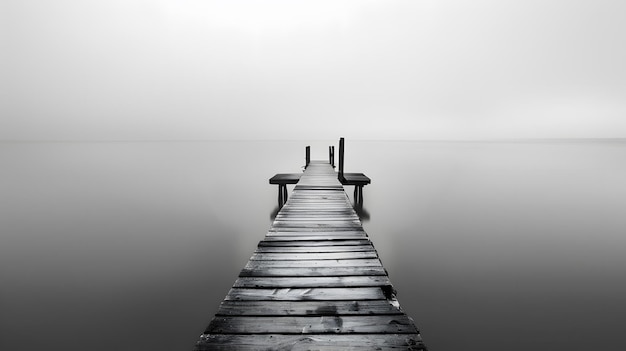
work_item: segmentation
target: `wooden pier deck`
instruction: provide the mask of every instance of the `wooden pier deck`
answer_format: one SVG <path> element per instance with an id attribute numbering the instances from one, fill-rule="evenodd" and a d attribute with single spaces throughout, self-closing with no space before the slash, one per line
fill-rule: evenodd
<path id="1" fill-rule="evenodd" d="M 331 165 L 325 161 L 311 161 L 296 185 L 293 193 L 277 215 L 266 236 L 261 242 L 220 306 L 217 313 L 196 345 L 197 350 L 426 350 L 413 320 L 401 310 L 388 276 L 378 256 Z"/>

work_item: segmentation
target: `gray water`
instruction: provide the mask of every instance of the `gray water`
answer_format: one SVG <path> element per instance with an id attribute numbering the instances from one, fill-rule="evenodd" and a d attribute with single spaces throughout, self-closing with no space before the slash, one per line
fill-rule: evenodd
<path id="1" fill-rule="evenodd" d="M 329 141 L 304 142 L 0 143 L 0 350 L 190 350 L 270 224 L 276 205 L 277 189 L 266 181 L 277 172 L 299 172 L 304 161 L 304 146 L 311 145 L 314 159 L 325 159 Z M 403 309 L 414 318 L 431 350 L 622 350 L 623 320 L 626 315 L 626 142 L 360 142 L 347 140 L 346 171 L 366 173 L 374 181 L 365 188 L 364 225 L 389 272 Z"/>

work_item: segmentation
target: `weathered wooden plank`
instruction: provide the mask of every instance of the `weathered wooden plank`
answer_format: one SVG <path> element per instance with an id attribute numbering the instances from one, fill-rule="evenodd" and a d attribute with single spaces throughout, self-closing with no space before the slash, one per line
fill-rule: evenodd
<path id="1" fill-rule="evenodd" d="M 336 245 L 334 246 L 285 246 L 281 247 L 273 246 L 261 246 L 256 249 L 256 253 L 320 253 L 343 252 L 359 252 L 374 251 L 374 247 L 371 245 Z"/>
<path id="2" fill-rule="evenodd" d="M 342 182 L 343 185 L 362 185 L 360 186 L 366 185 L 371 183 L 371 179 L 364 174 L 362 173 L 343 173 L 344 179 Z"/>
<path id="3" fill-rule="evenodd" d="M 370 266 L 383 267 L 379 259 L 342 259 L 340 260 L 265 260 L 267 261 L 259 260 L 251 260 L 246 264 L 245 268 L 250 269 L 263 269 L 281 267 L 293 268 L 312 267 L 366 267 Z"/>
<path id="4" fill-rule="evenodd" d="M 287 208 L 288 212 L 286 211 L 283 215 L 298 215 L 308 213 L 306 214 L 315 215 L 334 214 L 338 215 L 353 216 L 349 212 L 348 214 L 339 212 L 345 209 L 345 205 L 341 204 L 337 204 L 336 206 L 330 206 L 326 208 L 327 213 L 322 212 L 312 213 L 312 211 L 319 210 L 320 207 L 325 206 L 321 204 L 301 204 L 299 205 L 291 205 Z"/>
<path id="5" fill-rule="evenodd" d="M 302 227 L 306 228 L 311 227 L 315 228 L 320 227 L 339 227 L 352 228 L 357 229 L 362 227 L 362 225 L 358 219 L 351 220 L 349 219 L 329 219 L 325 217 L 317 219 L 313 218 L 289 220 L 283 220 L 279 219 L 274 222 L 271 227 L 273 228 L 288 227 Z"/>
<path id="6" fill-rule="evenodd" d="M 370 316 L 363 315 L 361 316 L 317 316 L 313 317 L 303 316 L 294 317 L 290 316 L 276 317 L 256 316 L 252 317 L 244 316 L 219 316 L 213 319 L 204 333 L 222 333 L 226 334 L 257 333 L 298 334 L 345 333 L 389 333 L 393 334 L 412 333 L 418 333 L 411 320 L 405 315 L 378 315 Z"/>
<path id="7" fill-rule="evenodd" d="M 360 301 L 224 301 L 222 302 L 216 315 L 223 316 L 233 316 L 237 315 L 256 316 L 312 316 L 335 315 L 391 315 L 404 314 L 401 310 L 392 304 L 387 300 L 362 300 Z"/>
<path id="8" fill-rule="evenodd" d="M 294 194 L 291 199 L 290 206 L 295 206 L 293 205 L 301 204 L 308 205 L 312 203 L 319 204 L 321 203 L 328 204 L 340 205 L 345 203 L 348 199 L 345 194 L 341 194 L 341 196 L 327 196 L 319 194 L 307 196 L 303 196 L 299 191 Z"/>
<path id="9" fill-rule="evenodd" d="M 313 201 L 303 201 L 299 202 L 295 200 L 286 205 L 288 210 L 306 210 L 304 209 L 319 210 L 323 206 L 325 210 L 330 211 L 338 211 L 347 210 L 345 205 L 348 201 L 348 199 L 340 201 L 334 201 L 332 202 L 327 200 Z"/>
<path id="10" fill-rule="evenodd" d="M 341 184 L 337 185 L 331 182 L 326 183 L 322 183 L 322 181 L 316 181 L 309 179 L 303 179 L 301 178 L 300 182 L 293 188 L 300 191 L 312 190 L 319 191 L 336 191 L 338 192 L 344 190 Z"/>
<path id="11" fill-rule="evenodd" d="M 347 215 L 352 216 L 355 212 L 351 209 L 346 209 L 345 207 L 341 208 L 333 209 L 322 207 L 317 208 L 313 209 L 299 209 L 289 206 L 287 207 L 283 207 L 277 216 L 282 215 L 288 216 L 289 215 Z"/>
<path id="12" fill-rule="evenodd" d="M 284 173 L 280 173 L 282 174 L 277 174 L 271 178 L 269 179 L 269 183 L 272 184 L 297 184 L 302 175 L 301 173 L 290 173 L 286 174 Z"/>
<path id="13" fill-rule="evenodd" d="M 286 235 L 295 236 L 315 235 L 320 236 L 324 235 L 331 236 L 336 236 L 340 235 L 345 236 L 351 235 L 355 237 L 349 239 L 360 239 L 368 235 L 358 227 L 355 226 L 351 227 L 335 227 L 331 226 L 317 227 L 291 227 L 285 226 L 283 227 L 271 227 L 266 234 L 266 237 Z"/>
<path id="14" fill-rule="evenodd" d="M 248 351 L 271 350 L 285 350 L 302 351 L 306 350 L 327 351 L 334 351 L 338 350 L 347 351 L 380 350 L 385 351 L 395 351 L 399 350 L 414 351 L 426 350 L 421 338 L 418 334 L 309 334 L 303 335 L 253 334 L 207 334 L 202 336 L 194 351 Z"/>
<path id="15" fill-rule="evenodd" d="M 324 225 L 341 226 L 355 226 L 360 227 L 361 223 L 358 218 L 354 219 L 338 218 L 335 219 L 324 217 L 320 219 L 310 218 L 279 219 L 277 218 L 272 225 L 274 227 L 282 225 L 297 225 L 312 226 Z"/>
<path id="16" fill-rule="evenodd" d="M 351 221 L 349 222 L 360 221 L 357 215 L 351 216 L 353 215 L 337 214 L 329 213 L 327 214 L 308 214 L 304 215 L 296 214 L 290 214 L 278 216 L 277 215 L 276 220 L 281 221 L 296 221 L 307 222 L 320 220 L 321 221 L 338 221 L 336 222 L 345 221 Z"/>
<path id="17" fill-rule="evenodd" d="M 349 209 L 341 205 L 343 205 L 350 200 L 345 196 L 340 198 L 339 197 L 333 198 L 325 198 L 320 196 L 316 197 L 311 196 L 309 197 L 303 197 L 298 195 L 298 196 L 294 198 L 290 198 L 292 201 L 288 205 L 292 208 L 300 206 L 305 207 L 312 207 L 313 204 L 318 205 L 322 204 L 330 206 L 327 208 L 335 208 L 338 210 L 345 209 Z"/>
<path id="18" fill-rule="evenodd" d="M 331 185 L 324 185 L 317 187 L 310 186 L 309 190 L 301 186 L 297 190 L 297 198 L 305 199 L 312 198 L 320 198 L 324 197 L 330 199 L 342 199 L 346 197 L 346 193 L 339 186 Z"/>
<path id="19" fill-rule="evenodd" d="M 318 207 L 313 210 L 322 211 L 322 210 L 329 211 L 349 211 L 354 209 L 345 206 L 346 203 L 349 203 L 349 198 L 345 197 L 345 193 L 343 198 L 333 198 L 313 197 L 301 197 L 299 196 L 295 198 L 291 197 L 290 196 L 290 200 L 294 200 L 286 204 L 288 209 L 296 209 L 299 207 L 313 207 L 314 204 Z M 321 204 L 328 205 L 328 207 L 324 206 L 318 206 Z"/>
<path id="20" fill-rule="evenodd" d="M 360 239 L 356 240 L 330 240 L 308 241 L 301 240 L 283 241 L 268 241 L 264 240 L 259 242 L 258 247 L 300 247 L 309 248 L 319 247 L 346 246 L 352 245 L 356 246 L 361 245 L 369 245 L 373 246 L 369 239 Z"/>
<path id="21" fill-rule="evenodd" d="M 319 232 L 339 232 L 357 231 L 361 226 L 360 224 L 346 223 L 334 223 L 324 222 L 312 223 L 282 222 L 272 226 L 269 232 L 271 233 L 278 232 L 300 232 L 304 233 Z M 363 233 L 356 233 L 361 235 Z"/>
<path id="22" fill-rule="evenodd" d="M 357 230 L 358 228 L 343 229 L 332 230 L 332 228 L 324 228 L 318 229 L 316 228 L 308 230 L 305 228 L 297 228 L 292 229 L 286 228 L 271 228 L 266 235 L 266 240 L 273 236 L 293 236 L 297 237 L 314 236 L 320 237 L 321 236 L 328 236 L 345 237 L 352 236 L 347 239 L 353 239 L 361 237 L 367 237 L 365 231 L 361 230 Z M 310 240 L 316 240 L 315 238 Z"/>
<path id="23" fill-rule="evenodd" d="M 296 194 L 298 199 L 318 198 L 325 197 L 329 199 L 342 199 L 346 197 L 345 191 L 339 187 L 333 185 L 329 186 L 323 184 L 322 186 L 314 188 L 305 189 L 304 187 L 298 187 Z"/>
<path id="24" fill-rule="evenodd" d="M 360 252 L 341 252 L 319 253 L 255 253 L 251 256 L 250 260 L 329 260 L 352 259 L 378 258 L 376 251 L 364 251 Z"/>
<path id="25" fill-rule="evenodd" d="M 284 235 L 287 233 L 277 233 L 267 234 L 264 240 L 266 242 L 285 241 L 290 242 L 299 241 L 308 242 L 313 241 L 324 242 L 335 242 L 347 240 L 362 239 L 367 240 L 367 235 L 364 233 L 359 235 L 355 234 L 344 235 L 343 233 L 339 232 L 333 235 L 318 235 L 314 232 L 308 233 L 304 233 L 300 232 L 298 235 L 294 234 L 290 235 Z"/>
<path id="26" fill-rule="evenodd" d="M 263 240 L 268 241 L 284 240 L 299 241 L 319 241 L 330 240 L 334 241 L 343 240 L 367 240 L 369 236 L 364 232 L 353 232 L 337 231 L 335 232 L 326 230 L 317 232 L 313 231 L 300 231 L 296 230 L 290 231 L 283 231 L 281 227 L 281 232 L 268 232 Z"/>
<path id="27" fill-rule="evenodd" d="M 319 209 L 323 207 L 327 211 L 336 212 L 346 210 L 346 204 L 348 201 L 348 199 L 340 201 L 331 201 L 327 200 L 311 201 L 313 200 L 299 202 L 295 200 L 287 205 L 287 210 L 290 211 L 317 210 L 321 210 Z"/>
<path id="28" fill-rule="evenodd" d="M 267 267 L 245 268 L 240 272 L 240 277 L 309 277 L 332 276 L 372 276 L 387 275 L 386 270 L 381 266 L 355 266 L 351 267 L 302 267 L 298 268 L 290 267 Z"/>
<path id="29" fill-rule="evenodd" d="M 250 288 L 320 288 L 345 287 L 374 287 L 391 286 L 388 276 L 345 276 L 343 277 L 241 277 L 236 280 L 233 287 Z"/>
<path id="30" fill-rule="evenodd" d="M 358 216 L 340 215 L 323 214 L 315 215 L 309 215 L 285 215 L 277 216 L 275 220 L 281 222 L 310 222 L 314 221 L 335 222 L 347 222 L 352 223 L 358 221 L 360 222 Z"/>
<path id="31" fill-rule="evenodd" d="M 314 202 L 317 203 L 338 204 L 343 204 L 347 199 L 345 193 L 341 193 L 337 192 L 338 195 L 329 195 L 323 194 L 318 191 L 314 192 L 316 194 L 306 195 L 302 194 L 302 191 L 297 191 L 292 197 L 293 201 L 289 204 L 293 205 L 299 202 L 304 203 Z"/>
<path id="32" fill-rule="evenodd" d="M 295 193 L 297 195 L 296 199 L 302 199 L 315 198 L 315 199 L 324 197 L 332 200 L 339 199 L 344 199 L 347 195 L 343 189 L 336 190 L 340 188 L 333 188 L 329 190 L 321 189 L 323 188 L 305 190 L 300 186 Z"/>
<path id="33" fill-rule="evenodd" d="M 331 208 L 330 209 L 336 208 L 336 210 L 343 210 L 348 209 L 343 205 L 348 201 L 348 197 L 340 198 L 335 198 L 311 197 L 303 198 L 305 197 L 299 197 L 293 198 L 293 195 L 290 199 L 294 200 L 289 203 L 289 208 L 306 207 L 313 207 L 313 205 L 318 205 L 322 204 L 330 206 L 325 209 Z"/>
<path id="34" fill-rule="evenodd" d="M 327 215 L 348 216 L 353 217 L 356 213 L 353 209 L 339 208 L 327 208 L 324 206 L 320 206 L 314 209 L 307 210 L 303 209 L 299 209 L 294 206 L 289 205 L 284 211 L 282 209 L 276 216 L 306 216 Z M 312 205 L 308 207 L 313 207 Z"/>
<path id="35" fill-rule="evenodd" d="M 264 289 L 232 288 L 226 296 L 225 300 L 253 300 L 268 301 L 272 300 L 277 301 L 298 301 L 331 300 L 376 300 L 385 299 L 382 289 L 375 287 L 362 287 L 358 288 L 288 288 L 274 289 L 270 288 Z"/>

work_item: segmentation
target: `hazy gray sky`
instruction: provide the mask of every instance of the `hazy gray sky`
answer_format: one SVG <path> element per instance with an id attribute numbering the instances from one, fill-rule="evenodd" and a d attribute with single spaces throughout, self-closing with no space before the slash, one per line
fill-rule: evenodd
<path id="1" fill-rule="evenodd" d="M 626 137 L 626 2 L 602 0 L 446 1 L 423 0 L 405 1 L 313 1 L 99 0 L 4 0 L 0 2 L 0 139 L 105 139 L 296 139 L 300 138 L 405 139 L 536 137 Z"/>

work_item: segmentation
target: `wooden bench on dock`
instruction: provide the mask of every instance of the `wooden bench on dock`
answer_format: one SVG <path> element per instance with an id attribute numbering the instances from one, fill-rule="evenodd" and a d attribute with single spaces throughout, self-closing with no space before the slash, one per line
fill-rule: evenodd
<path id="1" fill-rule="evenodd" d="M 288 199 L 287 184 L 297 184 L 301 176 L 301 173 L 278 173 L 268 180 L 270 184 L 274 184 L 279 186 L 278 191 L 278 205 L 280 209 Z"/>
<path id="2" fill-rule="evenodd" d="M 363 187 L 368 184 L 371 184 L 371 179 L 362 173 L 344 173 L 344 155 L 345 151 L 344 138 L 340 138 L 339 145 L 339 167 L 338 178 L 342 185 L 350 185 L 354 186 L 354 200 L 356 205 L 363 205 Z"/>
<path id="3" fill-rule="evenodd" d="M 278 213 L 269 230 L 245 266 L 195 347 L 195 351 L 217 350 L 426 350 L 413 320 L 402 311 L 386 271 L 346 194 L 331 164 L 325 161 L 311 161 L 296 183 L 293 193 Z"/>

